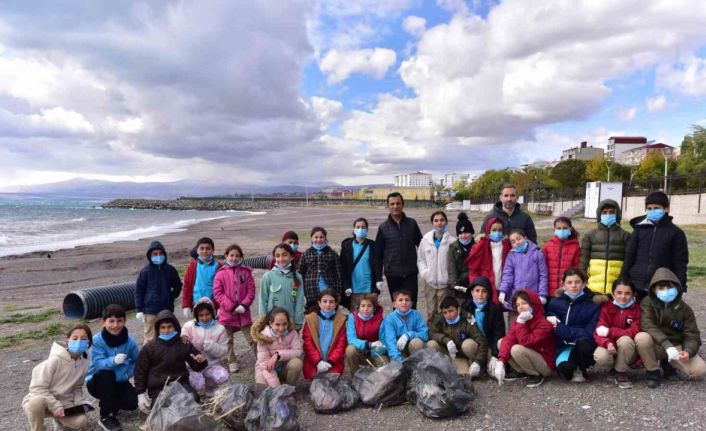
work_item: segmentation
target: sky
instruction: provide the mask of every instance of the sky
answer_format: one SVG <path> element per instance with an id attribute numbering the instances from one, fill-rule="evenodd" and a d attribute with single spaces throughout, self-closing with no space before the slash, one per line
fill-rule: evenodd
<path id="1" fill-rule="evenodd" d="M 541 160 L 557 160 L 562 151 L 583 141 L 604 148 L 610 136 L 636 135 L 677 146 L 695 123 L 706 126 L 706 2 L 699 0 L 505 0 L 325 0 L 77 1 L 9 1 L 0 9 L 0 190 L 10 191 L 13 187 L 80 177 L 118 181 L 161 181 L 192 180 L 206 183 L 295 184 L 334 182 L 346 185 L 392 182 L 395 174 L 423 170 L 437 177 L 449 172 L 479 172 Z"/>

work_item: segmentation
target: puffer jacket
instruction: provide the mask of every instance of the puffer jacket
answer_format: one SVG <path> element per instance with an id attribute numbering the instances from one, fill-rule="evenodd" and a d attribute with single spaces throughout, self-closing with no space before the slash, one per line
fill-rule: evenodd
<path id="1" fill-rule="evenodd" d="M 226 265 L 222 265 L 217 271 L 214 280 L 214 295 L 215 301 L 219 303 L 221 307 L 219 312 L 218 321 L 222 325 L 231 327 L 237 329 L 252 324 L 252 320 L 250 307 L 254 301 L 256 292 L 255 284 L 251 268 L 240 265 L 233 267 Z M 245 313 L 239 314 L 234 311 L 240 304 L 246 309 Z"/>
<path id="2" fill-rule="evenodd" d="M 641 330 L 648 333 L 654 339 L 655 343 L 661 346 L 665 349 L 678 345 L 692 357 L 697 356 L 701 342 L 700 333 L 693 310 L 682 298 L 684 291 L 679 279 L 673 272 L 666 268 L 658 268 L 651 280 L 648 296 L 641 300 Z M 675 285 L 679 291 L 677 298 L 670 303 L 665 303 L 657 298 L 654 292 L 654 286 L 661 281 L 668 281 Z"/>
<path id="3" fill-rule="evenodd" d="M 549 296 L 553 296 L 556 291 L 561 287 L 563 272 L 570 268 L 578 267 L 580 259 L 580 246 L 577 238 L 569 238 L 565 240 L 561 240 L 557 236 L 554 236 L 544 245 L 543 252 L 546 261 L 549 279 L 548 286 Z"/>
<path id="4" fill-rule="evenodd" d="M 448 272 L 449 287 L 460 286 L 468 287 L 470 282 L 469 277 L 469 271 L 465 261 L 469 254 L 475 242 L 472 238 L 470 243 L 466 246 L 462 245 L 458 240 L 454 241 L 449 247 L 447 264 Z"/>
<path id="5" fill-rule="evenodd" d="M 597 211 L 597 218 L 599 222 L 596 228 L 588 232 L 581 241 L 581 266 L 588 274 L 588 286 L 594 293 L 606 295 L 611 293 L 612 284 L 620 275 L 623 265 L 627 243 L 630 236 L 620 225 L 622 218 L 622 212 L 617 202 L 608 198 L 600 202 Z M 616 224 L 608 227 L 600 223 L 601 211 L 606 208 L 613 208 L 616 212 Z"/>
<path id="6" fill-rule="evenodd" d="M 382 328 L 382 339 L 387 349 L 389 358 L 395 361 L 402 362 L 403 358 L 401 353 L 397 347 L 397 341 L 402 335 L 406 335 L 410 341 L 417 337 L 424 342 L 428 341 L 428 328 L 420 312 L 413 308 L 405 319 L 400 316 L 394 310 L 383 319 Z"/>
<path id="7" fill-rule="evenodd" d="M 93 341 L 90 353 L 90 366 L 85 379 L 86 382 L 92 380 L 94 374 L 100 371 L 105 370 L 113 371 L 117 382 L 124 382 L 133 377 L 135 365 L 139 352 L 139 348 L 135 340 L 132 336 L 127 335 L 127 327 L 123 328 L 125 340 L 126 341 L 116 346 L 109 346 L 104 334 L 113 339 L 117 339 L 118 337 L 110 335 L 105 328 L 101 332 L 93 337 Z M 127 355 L 126 361 L 119 365 L 115 363 L 115 356 L 120 353 Z"/>
<path id="8" fill-rule="evenodd" d="M 493 288 L 493 294 L 492 301 L 498 305 L 497 293 L 501 280 L 496 280 L 495 274 L 493 268 L 493 256 L 489 236 L 491 227 L 493 223 L 499 222 L 505 225 L 504 219 L 496 217 L 491 217 L 485 222 L 484 227 L 485 236 L 474 244 L 465 262 L 468 268 L 468 273 L 469 281 L 481 276 L 489 279 Z M 511 249 L 511 244 L 506 238 L 501 241 L 502 247 L 502 267 L 506 264 L 507 256 Z M 502 268 L 500 273 L 502 276 Z"/>
<path id="9" fill-rule="evenodd" d="M 434 340 L 445 348 L 448 342 L 453 341 L 457 348 L 458 352 L 457 357 L 464 358 L 461 346 L 464 340 L 471 339 L 478 344 L 478 349 L 474 361 L 482 365 L 486 364 L 488 347 L 485 338 L 475 324 L 475 318 L 472 316 L 461 311 L 461 319 L 455 324 L 448 324 L 443 315 L 437 314 L 433 316 L 428 326 L 429 334 L 429 339 Z"/>
<path id="10" fill-rule="evenodd" d="M 182 308 L 192 308 L 200 298 L 195 298 L 198 294 L 194 296 L 194 292 L 196 285 L 196 281 L 199 263 L 198 259 L 194 259 L 188 265 L 184 275 L 184 282 L 182 296 Z M 209 292 L 205 292 L 210 299 L 214 299 L 213 304 L 218 311 L 220 304 L 212 297 L 213 293 L 213 280 L 211 280 L 211 287 Z M 222 265 L 214 256 L 212 263 L 205 266 L 216 265 L 216 273 Z M 215 272 L 214 274 L 214 280 L 215 278 Z"/>
<path id="11" fill-rule="evenodd" d="M 177 271 L 173 266 L 168 263 L 168 259 L 166 251 L 163 245 L 158 241 L 152 241 L 146 253 L 148 263 L 140 271 L 136 282 L 135 293 L 135 304 L 137 312 L 155 315 L 163 310 L 174 311 L 174 300 L 180 295 L 182 288 L 182 283 Z M 165 257 L 165 261 L 160 265 L 153 264 L 150 259 L 152 251 L 157 249 L 161 250 Z"/>
<path id="12" fill-rule="evenodd" d="M 600 312 L 600 305 L 593 302 L 592 297 L 593 295 L 589 288 L 584 287 L 583 294 L 574 301 L 561 291 L 549 302 L 547 310 L 547 316 L 555 316 L 559 320 L 555 329 L 557 342 L 560 350 L 565 346 L 570 345 L 575 345 L 580 339 L 589 339 L 593 340 L 593 336 L 598 320 Z"/>
<path id="13" fill-rule="evenodd" d="M 293 320 L 289 320 L 287 335 L 276 335 L 272 331 L 266 316 L 261 316 L 251 328 L 251 335 L 253 339 L 257 344 L 257 355 L 255 369 L 256 378 L 261 377 L 265 380 L 270 387 L 277 387 L 280 383 L 276 370 L 271 371 L 267 371 L 266 365 L 272 357 L 279 353 L 280 359 L 276 364 L 281 365 L 286 363 L 293 358 L 301 358 L 303 351 L 302 344 L 298 334 Z"/>
<path id="14" fill-rule="evenodd" d="M 384 346 L 379 349 L 371 349 L 370 345 L 371 343 L 382 339 L 383 308 L 378 305 L 374 312 L 372 317 L 367 321 L 360 318 L 357 312 L 353 312 L 348 315 L 346 324 L 347 340 L 348 344 L 354 346 L 358 351 L 375 356 L 385 355 L 388 351 Z"/>
<path id="15" fill-rule="evenodd" d="M 417 252 L 417 265 L 419 274 L 429 286 L 435 289 L 442 289 L 448 287 L 448 258 L 449 246 L 457 239 L 446 232 L 443 234 L 439 248 L 437 249 L 434 242 L 434 231 L 432 230 L 424 235 L 419 245 Z"/>
<path id="16" fill-rule="evenodd" d="M 378 252 L 378 258 L 382 264 L 384 274 L 394 276 L 404 277 L 417 274 L 416 256 L 417 258 L 416 248 L 419 244 L 422 238 L 421 232 L 417 223 L 414 219 L 408 217 L 403 213 L 399 224 L 390 216 L 379 226 L 375 241 Z"/>
<path id="17" fill-rule="evenodd" d="M 196 317 L 186 322 L 183 327 L 181 335 L 189 337 L 189 340 L 196 349 L 204 354 L 211 365 L 217 364 L 220 360 L 224 358 L 227 352 L 228 344 L 228 339 L 226 333 L 225 327 L 219 323 L 215 323 L 211 328 L 205 328 L 196 324 Z M 211 343 L 205 343 L 208 339 Z"/>
<path id="18" fill-rule="evenodd" d="M 341 276 L 340 258 L 330 246 L 326 246 L 320 254 L 312 247 L 306 250 L 303 255 L 299 265 L 299 269 L 303 279 L 307 308 L 316 304 L 318 295 L 320 291 L 319 286 L 319 277 L 323 277 L 329 288 L 337 292 L 342 296 L 344 294 Z"/>
<path id="19" fill-rule="evenodd" d="M 498 290 L 505 293 L 507 303 L 517 290 L 531 290 L 536 292 L 541 296 L 548 297 L 548 278 L 546 262 L 544 256 L 534 242 L 529 241 L 528 247 L 526 253 L 512 252 L 509 253 L 503 269 L 502 282 Z"/>
<path id="20" fill-rule="evenodd" d="M 640 306 L 637 302 L 625 309 L 621 309 L 612 302 L 607 302 L 602 306 L 596 327 L 604 326 L 609 329 L 608 335 L 603 337 L 594 332 L 594 339 L 597 345 L 606 348 L 610 342 L 617 347 L 617 340 L 623 336 L 627 336 L 633 339 L 640 330 L 640 316 L 641 318 Z"/>
<path id="21" fill-rule="evenodd" d="M 333 337 L 327 353 L 327 358 L 322 358 L 319 340 L 319 333 L 318 312 L 313 312 L 306 315 L 305 322 L 302 332 L 303 349 L 305 353 L 302 372 L 305 379 L 310 380 L 317 374 L 317 365 L 322 360 L 329 362 L 332 366 L 329 370 L 329 372 L 342 375 L 344 370 L 344 364 L 345 350 L 347 346 L 346 323 L 346 317 L 339 309 L 333 318 Z"/>

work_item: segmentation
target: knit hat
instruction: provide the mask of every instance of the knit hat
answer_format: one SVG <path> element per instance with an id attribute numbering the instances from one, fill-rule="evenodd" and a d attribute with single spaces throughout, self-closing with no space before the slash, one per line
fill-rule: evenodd
<path id="1" fill-rule="evenodd" d="M 458 221 L 456 225 L 456 233 L 457 237 L 460 233 L 470 232 L 472 234 L 476 233 L 475 232 L 472 223 L 465 212 L 460 212 L 457 217 Z"/>
<path id="2" fill-rule="evenodd" d="M 471 281 L 470 286 L 472 290 L 475 286 L 481 286 L 486 288 L 489 293 L 492 291 L 492 286 L 490 281 L 487 277 L 483 276 L 477 276 Z"/>
<path id="3" fill-rule="evenodd" d="M 215 249 L 215 247 L 214 243 L 212 239 L 207 237 L 203 237 L 198 240 L 196 244 L 196 248 L 198 248 L 198 246 L 202 244 L 206 244 L 210 245 L 212 249 Z"/>
<path id="4" fill-rule="evenodd" d="M 647 195 L 645 202 L 645 206 L 650 205 L 659 205 L 665 208 L 669 208 L 669 198 L 665 192 L 661 191 L 654 191 Z"/>
<path id="5" fill-rule="evenodd" d="M 292 240 L 299 241 L 299 238 L 296 232 L 292 231 L 288 231 L 284 233 L 281 240 L 283 242 L 287 240 Z"/>

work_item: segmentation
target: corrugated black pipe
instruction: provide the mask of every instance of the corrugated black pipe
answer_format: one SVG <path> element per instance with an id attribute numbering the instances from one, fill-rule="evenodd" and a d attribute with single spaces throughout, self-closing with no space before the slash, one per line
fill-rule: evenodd
<path id="1" fill-rule="evenodd" d="M 135 308 L 135 283 L 118 284 L 81 289 L 72 292 L 65 296 L 63 303 L 63 310 L 64 316 L 68 318 L 89 319 L 97 318 L 102 316 L 102 311 L 107 305 L 116 304 L 123 306 L 128 311 Z"/>
<path id="2" fill-rule="evenodd" d="M 247 257 L 242 259 L 242 265 L 250 267 L 254 269 L 265 269 L 269 270 L 274 256 L 268 255 L 270 256 Z"/>

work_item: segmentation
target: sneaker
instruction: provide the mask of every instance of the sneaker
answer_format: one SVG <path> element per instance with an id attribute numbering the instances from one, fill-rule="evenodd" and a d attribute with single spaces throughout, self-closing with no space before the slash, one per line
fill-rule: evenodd
<path id="1" fill-rule="evenodd" d="M 237 362 L 231 362 L 229 365 L 229 369 L 230 373 L 237 373 L 239 370 L 239 366 Z"/>
<path id="2" fill-rule="evenodd" d="M 526 374 L 518 372 L 511 367 L 509 365 L 506 370 L 506 374 L 504 378 L 504 381 L 514 381 L 524 379 L 528 377 Z"/>
<path id="3" fill-rule="evenodd" d="M 622 389 L 629 389 L 633 387 L 633 386 L 627 374 L 623 372 L 617 372 L 616 371 L 614 380 L 618 387 Z"/>
<path id="4" fill-rule="evenodd" d="M 575 383 L 582 383 L 586 382 L 586 379 L 583 373 L 580 369 L 576 369 L 573 374 L 571 381 Z"/>
<path id="5" fill-rule="evenodd" d="M 646 382 L 648 387 L 651 388 L 658 388 L 661 384 L 661 374 L 659 369 L 657 370 L 651 371 L 647 371 L 646 376 Z"/>
<path id="6" fill-rule="evenodd" d="M 667 360 L 662 360 L 661 363 L 663 374 L 663 378 L 669 381 L 677 381 L 679 378 L 677 371 Z"/>
<path id="7" fill-rule="evenodd" d="M 104 430 L 109 431 L 123 431 L 120 423 L 115 416 L 109 415 L 111 416 L 102 416 L 97 424 Z"/>
<path id="8" fill-rule="evenodd" d="M 538 387 L 542 385 L 544 381 L 544 377 L 542 375 L 538 375 L 536 376 L 528 376 L 527 381 L 526 387 L 530 388 L 534 388 Z"/>

